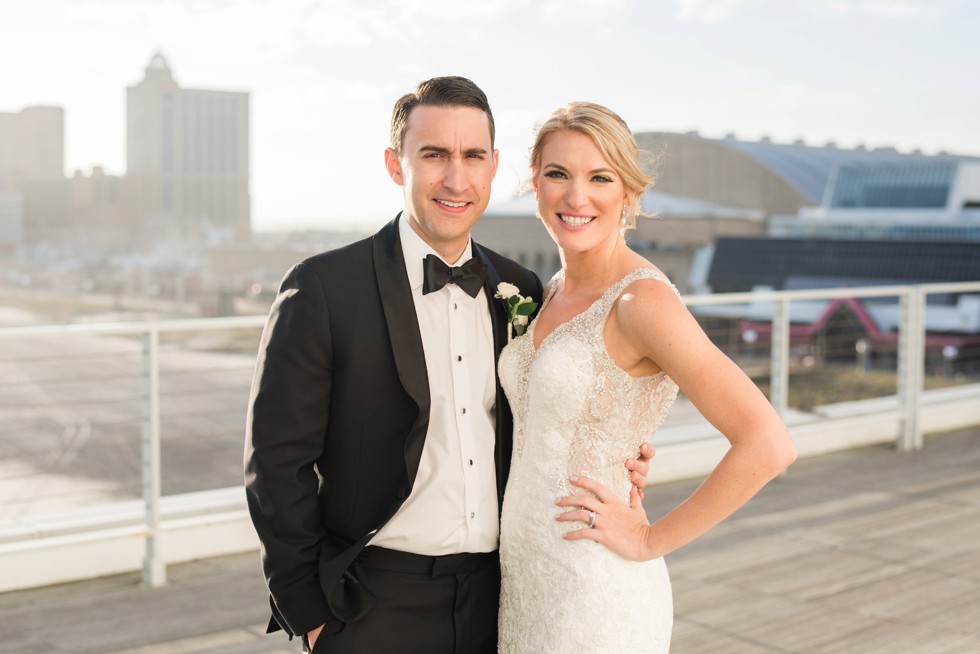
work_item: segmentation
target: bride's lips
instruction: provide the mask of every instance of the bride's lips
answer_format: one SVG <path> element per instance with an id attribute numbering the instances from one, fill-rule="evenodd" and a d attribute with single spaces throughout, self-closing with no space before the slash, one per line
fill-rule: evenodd
<path id="1" fill-rule="evenodd" d="M 583 227 L 591 223 L 596 217 L 595 215 L 577 215 L 561 213 L 557 213 L 558 216 L 562 224 L 570 228 L 576 228 Z"/>

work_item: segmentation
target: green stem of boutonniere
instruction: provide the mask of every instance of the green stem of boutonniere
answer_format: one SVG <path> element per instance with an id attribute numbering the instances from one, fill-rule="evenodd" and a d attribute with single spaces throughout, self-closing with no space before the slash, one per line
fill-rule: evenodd
<path id="1" fill-rule="evenodd" d="M 524 333 L 528 325 L 530 316 L 538 306 L 531 298 L 520 295 L 519 289 L 515 286 L 502 281 L 498 286 L 495 296 L 503 300 L 508 311 L 508 344 L 512 339 L 514 330 L 519 337 Z"/>

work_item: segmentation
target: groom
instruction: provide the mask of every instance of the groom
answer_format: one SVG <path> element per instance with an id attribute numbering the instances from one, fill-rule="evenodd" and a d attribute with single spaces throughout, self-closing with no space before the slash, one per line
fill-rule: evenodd
<path id="1" fill-rule="evenodd" d="M 483 91 L 464 77 L 443 77 L 425 81 L 395 104 L 385 162 L 389 176 L 404 189 L 404 210 L 371 238 L 307 259 L 287 272 L 263 333 L 250 400 L 245 451 L 245 477 L 248 505 L 260 542 L 273 613 L 270 629 L 301 636 L 315 652 L 495 652 L 499 585 L 497 550 L 499 514 L 511 456 L 512 415 L 495 375 L 496 360 L 507 339 L 507 318 L 502 301 L 492 296 L 502 280 L 540 303 L 543 286 L 533 273 L 470 240 L 470 230 L 486 208 L 498 160 L 492 114 Z M 631 464 L 636 482 L 645 481 L 648 457 Z"/>

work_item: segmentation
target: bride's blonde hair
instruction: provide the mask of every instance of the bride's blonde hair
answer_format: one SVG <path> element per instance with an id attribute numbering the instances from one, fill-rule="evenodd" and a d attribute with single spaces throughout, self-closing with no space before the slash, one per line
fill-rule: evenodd
<path id="1" fill-rule="evenodd" d="M 635 228 L 637 214 L 642 215 L 641 196 L 654 182 L 653 176 L 644 171 L 641 161 L 641 152 L 636 141 L 624 120 L 606 107 L 591 102 L 573 102 L 556 110 L 539 128 L 531 150 L 530 161 L 532 176 L 536 176 L 540 168 L 543 148 L 549 138 L 555 133 L 566 130 L 579 132 L 591 138 L 605 159 L 622 178 L 627 193 L 627 203 L 624 208 L 623 229 Z"/>

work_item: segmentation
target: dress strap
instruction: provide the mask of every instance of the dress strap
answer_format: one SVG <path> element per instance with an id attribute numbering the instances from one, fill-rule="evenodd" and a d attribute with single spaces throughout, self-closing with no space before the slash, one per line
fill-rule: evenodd
<path id="1" fill-rule="evenodd" d="M 644 279 L 654 279 L 662 282 L 667 285 L 679 295 L 676 286 L 660 271 L 656 269 L 647 267 L 640 267 L 632 271 L 608 288 L 597 303 L 600 305 L 599 312 L 602 316 L 606 316 L 627 287 L 637 280 Z"/>
<path id="2" fill-rule="evenodd" d="M 655 268 L 641 267 L 635 269 L 607 288 L 599 298 L 585 310 L 557 326 L 547 338 L 576 329 L 594 330 L 598 326 L 604 325 L 612 306 L 630 284 L 640 279 L 655 279 L 668 285 L 679 295 L 676 288 L 664 274 Z M 543 303 L 528 329 L 528 333 L 533 337 L 537 319 L 545 309 L 564 276 L 564 271 L 560 270 L 549 282 L 544 292 Z"/>

